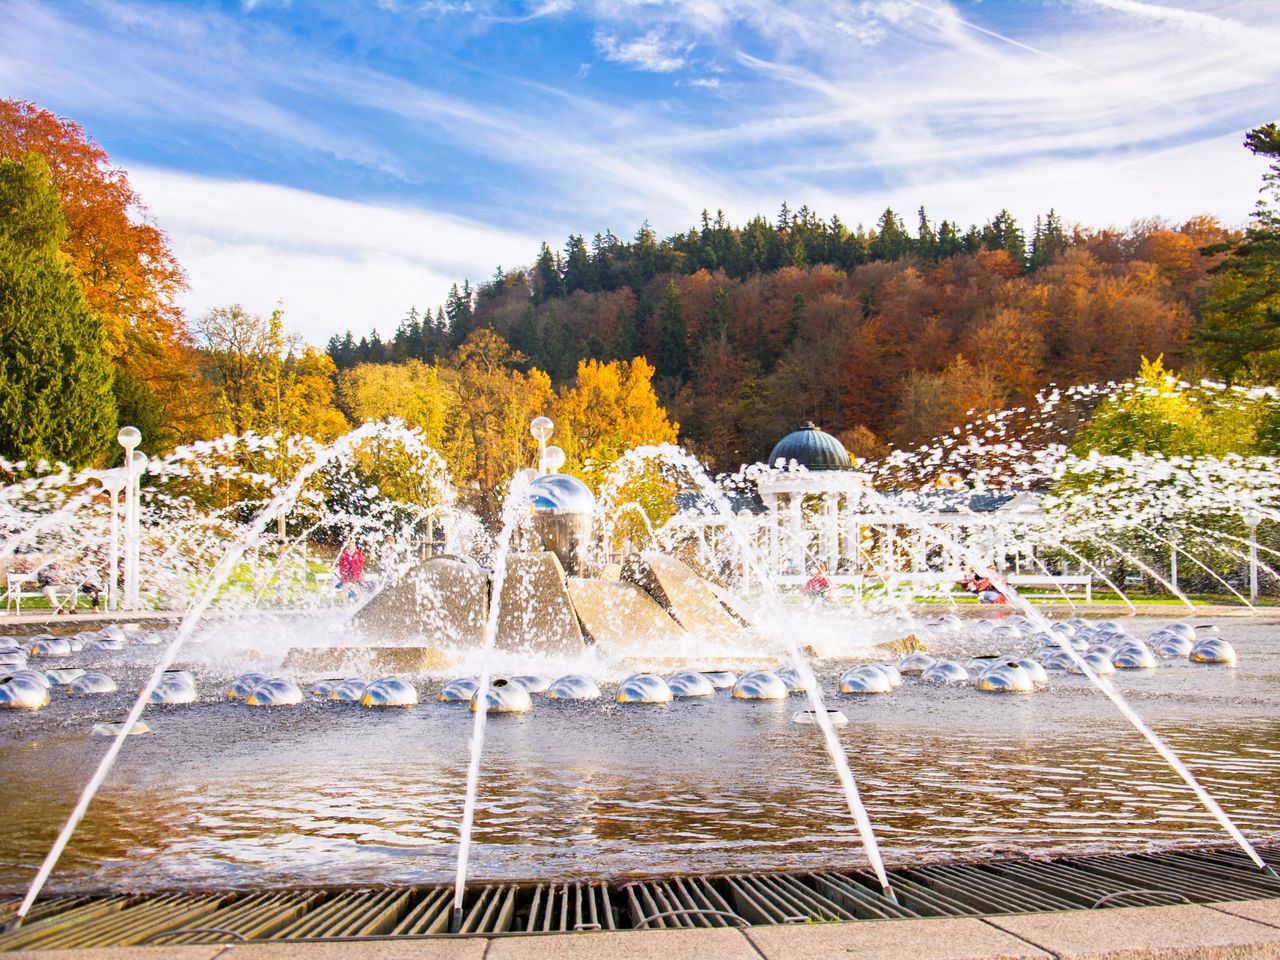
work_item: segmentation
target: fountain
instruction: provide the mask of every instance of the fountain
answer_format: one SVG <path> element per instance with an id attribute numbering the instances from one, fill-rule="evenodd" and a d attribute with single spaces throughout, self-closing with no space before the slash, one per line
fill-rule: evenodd
<path id="1" fill-rule="evenodd" d="M 5 795 L 21 818 L 84 790 L 52 850 L 44 857 L 10 827 L 7 887 L 27 891 L 16 916 L 27 919 L 46 880 L 59 892 L 217 883 L 199 858 L 228 858 L 237 882 L 317 883 L 340 847 L 356 882 L 451 883 L 445 925 L 465 931 L 474 882 L 606 880 L 633 870 L 638 853 L 646 875 L 869 864 L 886 910 L 896 906 L 890 874 L 917 858 L 1070 851 L 1083 823 L 1093 849 L 1126 850 L 1212 836 L 1216 822 L 1263 868 L 1250 839 L 1280 832 L 1265 800 L 1280 783 L 1280 730 L 1248 707 L 1274 691 L 1280 647 L 1253 621 L 1221 621 L 1224 637 L 1185 623 L 1051 619 L 1009 587 L 1004 610 L 951 602 L 941 611 L 896 594 L 894 576 L 952 575 L 960 562 L 999 579 L 993 542 L 956 536 L 966 520 L 985 534 L 997 529 L 966 505 L 951 513 L 927 510 L 928 497 L 878 495 L 873 471 L 858 471 L 856 499 L 823 501 L 847 479 L 805 483 L 803 463 L 759 468 L 717 485 L 677 448 L 641 448 L 622 459 L 597 496 L 566 473 L 549 423 L 534 423 L 539 466 L 513 480 L 492 536 L 459 508 L 440 459 L 401 424 L 369 425 L 328 448 L 291 438 L 237 437 L 141 462 L 132 488 L 138 523 L 121 553 L 138 550 L 140 576 L 120 591 L 137 606 L 172 604 L 181 622 L 152 629 L 81 630 L 1 645 L 0 707 L 9 742 L 34 748 L 5 754 L 34 796 Z M 1243 486 L 1269 520 L 1275 480 L 1260 464 L 1124 463 L 1047 448 L 1023 457 L 1019 480 L 1105 472 L 1107 496 L 1145 470 L 1163 491 L 1122 518 L 1126 530 L 1160 510 L 1205 516 Z M 55 471 L 0 489 L 6 550 L 85 555 L 116 543 L 114 498 L 104 477 Z M 317 575 L 315 551 L 355 530 L 368 543 L 387 533 L 416 547 L 350 605 Z M 1024 513 L 1005 531 L 1041 558 L 1034 577 L 1120 528 L 1092 516 L 1069 525 Z M 696 496 L 699 507 L 649 524 L 640 550 L 613 535 L 635 478 L 648 472 Z M 157 853 L 137 863 L 102 845 L 153 763 L 176 764 L 167 796 L 138 813 Z M 894 469 L 956 470 L 958 460 L 981 461 L 970 482 L 991 483 L 1018 458 L 992 444 L 899 460 Z M 300 806 L 298 815 L 233 795 L 221 781 L 264 768 L 283 768 L 280 790 Z M 410 490 L 372 479 L 378 447 L 412 452 L 422 465 Z M 51 725 L 114 737 L 87 785 L 47 771 L 83 769 L 91 741 L 50 740 Z M 782 515 L 733 511 L 725 494 L 753 480 L 772 484 Z M 1010 780 L 993 794 L 962 791 L 976 757 L 1008 760 Z M 260 870 L 272 831 L 284 831 L 316 853 Z M 831 596 L 800 593 L 810 571 L 791 572 L 796 561 L 830 563 Z M 1170 768 L 1126 745 L 1118 759 L 1090 737 L 1115 745 L 1128 735 L 1127 719 Z M 1178 758 L 1190 748 L 1230 807 L 1230 817 Z M 760 817 L 751 853 L 734 854 L 733 825 Z M 1210 746 L 1201 744 L 1206 710 L 1225 717 Z M 152 734 L 121 751 L 146 708 Z M 1121 711 L 1115 718 L 1085 694 L 1095 686 Z M 677 852 L 662 836 L 676 828 L 692 839 Z M 378 850 L 342 838 L 386 836 Z M 194 823 L 180 818 L 193 796 L 201 797 Z M 231 812 L 247 801 L 254 812 L 242 825 Z M 131 771 L 119 784 L 107 775 L 116 762 Z M 89 805 L 100 788 L 112 797 L 106 809 Z M 81 839 L 74 827 L 88 816 L 96 829 Z M 1139 546 L 1121 538 L 1116 550 L 1138 557 Z M 654 825 L 625 813 L 639 802 Z M 1188 786 L 1208 815 L 1183 802 Z M 875 571 L 870 561 L 917 564 Z"/>

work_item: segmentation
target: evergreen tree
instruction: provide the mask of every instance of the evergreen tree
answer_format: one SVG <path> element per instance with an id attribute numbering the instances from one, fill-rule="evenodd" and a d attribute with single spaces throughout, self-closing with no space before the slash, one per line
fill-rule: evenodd
<path id="1" fill-rule="evenodd" d="M 874 259 L 887 260 L 896 260 L 910 252 L 911 240 L 900 219 L 891 208 L 886 208 L 878 222 L 876 236 L 871 245 L 871 254 Z"/>
<path id="2" fill-rule="evenodd" d="M 536 353 L 540 342 L 540 338 L 535 311 L 533 305 L 527 305 L 516 322 L 510 328 L 508 339 L 513 350 L 530 357 Z"/>
<path id="3" fill-rule="evenodd" d="M 450 347 L 456 348 L 464 342 L 473 329 L 473 309 L 469 284 L 465 282 L 461 292 L 456 284 L 452 285 L 446 299 L 445 312 L 447 320 L 448 340 Z"/>
<path id="4" fill-rule="evenodd" d="M 547 244 L 543 241 L 534 269 L 535 286 L 534 297 L 536 302 L 542 302 L 548 299 L 560 296 L 564 292 L 561 266 L 559 257 L 553 253 Z"/>
<path id="5" fill-rule="evenodd" d="M 638 231 L 633 245 L 631 286 L 638 291 L 653 277 L 657 270 L 657 246 L 656 237 L 648 221 L 646 219 Z"/>
<path id="6" fill-rule="evenodd" d="M 943 220 L 938 229 L 936 249 L 936 258 L 943 259 L 952 257 L 963 251 L 963 240 L 959 232 L 958 226 L 954 221 Z"/>
<path id="7" fill-rule="evenodd" d="M 68 231 L 46 163 L 33 154 L 20 162 L 0 161 L 0 456 L 15 460 L 35 461 L 46 459 L 78 467 L 100 461 L 111 447 L 117 420 L 112 367 L 103 350 L 103 332 L 100 319 L 90 309 L 76 279 L 58 249 Z"/>
<path id="8" fill-rule="evenodd" d="M 731 310 L 731 304 L 727 293 L 723 286 L 718 286 L 713 297 L 712 305 L 708 316 L 707 329 L 707 336 L 721 342 L 732 343 Z"/>
<path id="9" fill-rule="evenodd" d="M 565 261 L 563 281 L 565 294 L 569 294 L 579 290 L 591 292 L 599 289 L 595 270 L 582 235 L 571 235 L 566 245 Z"/>
<path id="10" fill-rule="evenodd" d="M 684 379 L 689 371 L 689 359 L 686 324 L 681 303 L 679 288 L 673 280 L 668 284 L 661 304 L 659 322 L 660 326 L 659 355 L 657 367 L 660 375 Z"/>
<path id="11" fill-rule="evenodd" d="M 1212 290 L 1202 309 L 1202 322 L 1191 338 L 1196 351 L 1228 380 L 1246 379 L 1280 380 L 1280 124 L 1270 123 L 1248 131 L 1244 146 L 1257 156 L 1271 158 L 1253 219 L 1240 242 L 1208 248 L 1209 253 L 1228 252 L 1229 256 L 1211 271 L 1216 275 Z"/>
<path id="12" fill-rule="evenodd" d="M 636 320 L 634 315 L 623 306 L 619 306 L 615 316 L 611 340 L 611 351 L 614 358 L 618 360 L 630 360 L 639 354 Z"/>
<path id="13" fill-rule="evenodd" d="M 1033 237 L 1030 264 L 1033 269 L 1037 269 L 1050 263 L 1064 252 L 1068 243 L 1061 220 L 1052 207 L 1043 221 L 1037 216 L 1035 233 Z"/>
<path id="14" fill-rule="evenodd" d="M 789 347 L 798 339 L 803 328 L 806 302 L 803 292 L 796 292 L 793 297 L 790 317 L 785 331 L 784 346 Z"/>
<path id="15" fill-rule="evenodd" d="M 932 260 L 937 257 L 938 249 L 938 239 L 929 220 L 924 207 L 920 206 L 918 213 L 919 218 L 916 245 L 916 249 L 919 256 L 926 260 Z"/>
<path id="16" fill-rule="evenodd" d="M 982 244 L 986 249 L 1006 251 L 1012 262 L 1021 268 L 1026 265 L 1027 255 L 1025 236 L 1012 215 L 1007 209 L 1002 209 L 982 231 Z"/>

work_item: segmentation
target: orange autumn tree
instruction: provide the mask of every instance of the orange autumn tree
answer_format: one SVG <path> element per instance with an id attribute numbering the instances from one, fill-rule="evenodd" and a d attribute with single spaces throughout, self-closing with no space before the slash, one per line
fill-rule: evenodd
<path id="1" fill-rule="evenodd" d="M 62 248 L 91 308 L 101 317 L 104 337 L 103 349 L 116 366 L 116 394 L 122 419 L 134 422 L 145 431 L 147 446 L 164 447 L 203 435 L 213 428 L 207 396 L 176 298 L 187 280 L 162 231 L 154 225 L 124 171 L 111 165 L 107 153 L 87 136 L 81 126 L 23 100 L 0 100 L 0 159 L 20 160 L 31 152 L 42 157 L 50 170 L 68 228 Z"/>

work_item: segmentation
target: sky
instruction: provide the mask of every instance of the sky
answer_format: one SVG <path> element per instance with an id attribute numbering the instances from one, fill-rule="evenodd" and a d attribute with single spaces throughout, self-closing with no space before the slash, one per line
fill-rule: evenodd
<path id="1" fill-rule="evenodd" d="M 1255 204 L 1263 165 L 1240 146 L 1244 131 L 1280 115 L 1280 3 L 1275 0 L 644 0 L 339 0 L 244 0 L 224 3 L 0 0 L 0 96 L 23 98 L 77 122 L 124 168 L 189 275 L 188 316 L 234 302 L 264 314 L 282 302 L 287 326 L 315 344 L 345 329 L 391 333 L 410 307 L 434 308 L 453 283 L 532 263 L 543 240 L 558 249 L 570 233 L 633 235 L 645 219 L 663 236 L 694 226 L 702 211 L 723 209 L 732 223 L 806 204 L 821 216 L 870 225 L 891 205 L 912 228 L 922 204 L 932 218 L 982 224 L 1006 207 L 1026 226 L 1052 207 L 1069 223 L 1122 227 L 1151 216 L 1177 223 L 1202 213 L 1241 226 Z"/>

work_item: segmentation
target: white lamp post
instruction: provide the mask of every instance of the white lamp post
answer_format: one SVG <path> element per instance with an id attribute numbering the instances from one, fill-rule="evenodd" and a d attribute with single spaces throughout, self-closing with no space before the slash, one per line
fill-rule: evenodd
<path id="1" fill-rule="evenodd" d="M 138 530 L 138 501 L 136 477 L 137 468 L 134 453 L 141 440 L 141 433 L 136 427 L 127 426 L 120 429 L 116 438 L 125 451 L 124 468 L 126 472 L 125 496 L 124 566 L 123 603 L 124 609 L 131 609 L 136 592 L 137 569 L 136 565 Z"/>
<path id="2" fill-rule="evenodd" d="M 565 462 L 565 452 L 558 446 L 552 445 L 546 447 L 542 453 L 543 474 L 556 473 Z"/>
<path id="3" fill-rule="evenodd" d="M 1250 509 L 1245 511 L 1242 518 L 1249 529 L 1249 575 L 1250 597 L 1251 602 L 1256 602 L 1258 598 L 1258 557 L 1257 528 L 1263 518 L 1256 509 Z"/>
<path id="4" fill-rule="evenodd" d="M 127 471 L 124 467 L 103 472 L 101 479 L 103 490 L 110 495 L 111 510 L 110 517 L 110 537 L 108 571 L 106 589 L 107 595 L 106 610 L 117 609 L 119 605 L 118 586 L 119 551 L 119 496 L 127 482 Z"/>
<path id="5" fill-rule="evenodd" d="M 547 440 L 552 436 L 554 425 L 550 418 L 543 416 L 538 416 L 530 422 L 530 432 L 539 444 L 538 474 L 542 475 L 546 473 L 545 465 Z"/>

